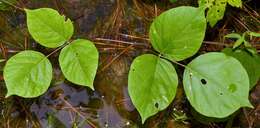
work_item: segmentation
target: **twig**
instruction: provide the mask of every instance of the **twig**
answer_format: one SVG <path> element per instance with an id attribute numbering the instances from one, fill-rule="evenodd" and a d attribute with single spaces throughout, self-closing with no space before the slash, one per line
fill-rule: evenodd
<path id="1" fill-rule="evenodd" d="M 131 45 L 126 48 L 115 57 L 106 65 L 101 69 L 98 73 L 103 71 L 107 68 L 118 58 L 123 54 L 129 49 L 133 46 Z"/>
<path id="2" fill-rule="evenodd" d="M 60 95 L 60 99 L 67 105 L 75 112 L 82 118 L 85 119 L 85 116 L 84 116 L 77 110 L 68 102 L 61 96 Z M 91 127 L 96 128 L 97 128 L 92 122 L 86 119 L 86 121 Z"/>
<path id="3" fill-rule="evenodd" d="M 140 39 L 144 40 L 149 41 L 149 38 L 145 38 L 131 35 L 120 33 L 119 34 L 119 35 L 124 36 L 130 38 Z"/>
<path id="4" fill-rule="evenodd" d="M 104 41 L 115 42 L 124 44 L 133 45 L 137 45 L 146 46 L 148 45 L 144 44 L 132 42 L 123 41 L 119 40 L 109 39 L 99 38 L 95 38 L 95 40 Z"/>
<path id="5" fill-rule="evenodd" d="M 204 44 L 217 45 L 229 47 L 232 46 L 230 44 L 226 44 L 217 42 L 207 41 L 203 41 Z"/>

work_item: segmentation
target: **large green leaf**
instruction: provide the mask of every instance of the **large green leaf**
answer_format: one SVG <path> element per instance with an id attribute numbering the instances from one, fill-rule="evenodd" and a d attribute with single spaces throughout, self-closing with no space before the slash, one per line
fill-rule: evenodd
<path id="1" fill-rule="evenodd" d="M 67 79 L 73 83 L 81 85 L 91 87 L 89 88 L 94 89 L 93 84 L 97 69 L 98 63 L 98 52 L 95 46 L 91 41 L 80 39 L 74 41 L 69 45 L 63 48 L 60 54 L 59 59 L 60 66 L 63 73 L 66 79 Z"/>
<path id="2" fill-rule="evenodd" d="M 41 53 L 34 51 L 26 50 L 28 51 L 23 51 L 15 55 L 8 60 L 5 67 L 4 68 L 4 80 L 5 80 L 8 91 L 7 95 L 5 96 L 7 97 L 11 95 L 16 95 L 27 98 L 36 97 L 44 93 L 48 88 L 51 82 L 52 78 L 52 67 L 50 61 Z"/>
<path id="3" fill-rule="evenodd" d="M 151 26 L 150 31 L 150 37 L 153 48 L 165 56 L 166 58 L 177 61 L 183 60 L 195 54 L 199 49 L 203 41 L 206 29 L 206 20 L 204 14 L 204 10 L 197 8 L 185 6 L 181 7 L 178 7 L 167 11 L 163 13 L 158 17 L 154 21 Z"/>
<path id="4" fill-rule="evenodd" d="M 250 89 L 252 89 L 256 84 L 260 77 L 260 56 L 258 54 L 254 55 L 252 55 L 248 52 L 247 51 L 238 49 L 239 50 L 234 50 L 230 48 L 226 48 L 221 52 L 223 52 L 228 55 L 233 57 L 240 61 L 241 64 L 243 65 L 247 72 L 249 77 L 250 83 Z"/>
<path id="5" fill-rule="evenodd" d="M 130 70 L 128 84 L 129 93 L 132 101 L 135 107 L 136 107 L 142 118 L 142 122 L 144 123 L 146 119 L 160 111 L 164 109 L 171 103 L 175 96 L 178 83 L 178 78 L 175 69 L 171 63 L 166 60 L 160 58 L 156 56 L 150 54 L 146 54 L 136 58 L 132 64 Z"/>
<path id="6" fill-rule="evenodd" d="M 249 91 L 249 79 L 246 71 L 239 61 L 232 57 L 228 56 L 223 53 L 217 53 L 213 52 L 202 55 L 193 60 L 188 66 L 185 70 L 184 75 L 183 82 L 186 95 L 191 104 L 195 109 L 197 111 L 203 115 L 210 117 L 223 118 L 228 116 L 237 110 L 241 107 L 252 107 L 248 99 Z"/>
<path id="7" fill-rule="evenodd" d="M 72 23 L 70 19 L 65 20 L 65 16 L 61 16 L 57 11 L 49 8 L 42 8 L 33 10 L 25 9 L 27 16 L 27 25 L 30 33 L 35 40 L 42 45 L 46 47 L 54 48 L 60 46 L 70 39 L 73 34 L 74 29 Z"/>

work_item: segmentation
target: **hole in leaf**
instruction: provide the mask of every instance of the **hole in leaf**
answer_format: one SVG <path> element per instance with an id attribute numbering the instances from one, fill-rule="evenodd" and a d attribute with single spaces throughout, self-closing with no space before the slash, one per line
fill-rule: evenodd
<path id="1" fill-rule="evenodd" d="M 155 105 L 155 106 L 158 110 L 159 106 L 159 103 L 156 102 Z"/>
<path id="2" fill-rule="evenodd" d="M 204 85 L 208 83 L 207 82 L 205 79 L 201 79 L 201 83 Z"/>
<path id="3" fill-rule="evenodd" d="M 233 93 L 234 92 L 238 89 L 237 88 L 235 84 L 231 84 L 228 86 L 228 90 Z"/>

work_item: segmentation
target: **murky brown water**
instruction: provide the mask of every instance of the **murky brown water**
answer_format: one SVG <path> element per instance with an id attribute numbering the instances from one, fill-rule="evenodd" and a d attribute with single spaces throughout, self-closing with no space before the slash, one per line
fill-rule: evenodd
<path id="1" fill-rule="evenodd" d="M 116 128 L 139 127 L 141 121 L 128 95 L 127 86 L 127 77 L 129 67 L 133 58 L 138 52 L 121 53 L 123 48 L 128 47 L 128 44 L 122 46 L 121 49 L 113 46 L 109 47 L 105 45 L 98 46 L 101 54 L 100 61 L 100 72 L 98 72 L 95 82 L 95 92 L 87 88 L 78 86 L 65 81 L 57 65 L 57 59 L 58 53 L 54 55 L 50 58 L 54 67 L 54 78 L 51 86 L 48 91 L 44 95 L 34 99 L 24 99 L 19 97 L 13 96 L 7 99 L 4 98 L 6 91 L 3 81 L 0 86 L 1 106 L 0 127 L 29 127 L 48 127 L 52 128 L 73 127 L 82 127 L 90 128 L 95 127 L 99 128 L 103 127 Z M 110 37 L 115 34 L 113 25 L 117 23 L 110 23 L 120 21 L 114 21 L 113 16 L 119 7 L 119 1 L 113 0 L 43 0 L 41 1 L 35 0 L 19 2 L 17 6 L 23 6 L 30 8 L 50 7 L 58 10 L 74 21 L 75 31 L 74 38 L 92 38 L 105 36 Z M 7 58 L 20 51 L 26 49 L 33 49 L 48 54 L 51 50 L 43 48 L 35 43 L 30 37 L 26 29 L 25 16 L 23 12 L 13 10 L 9 11 L 0 12 L 0 25 L 1 45 L 3 45 L 1 57 Z M 130 26 L 131 30 L 125 28 L 119 31 L 143 34 L 143 36 L 146 32 L 146 26 L 140 22 L 141 20 L 128 14 L 129 21 L 124 23 L 128 24 L 133 21 L 135 22 Z M 124 7 L 128 1 L 124 1 L 121 6 L 128 10 L 123 10 L 126 14 L 134 10 L 130 7 Z M 119 42 L 112 44 L 120 46 Z M 108 28 L 113 28 L 112 30 L 108 30 Z M 1 69 L 4 68 L 2 64 Z M 3 52 L 5 50 L 8 52 Z"/>
<path id="2" fill-rule="evenodd" d="M 154 17 L 165 9 L 180 5 L 190 5 L 197 2 L 193 0 L 189 0 L 181 1 L 176 4 L 170 4 L 165 0 L 160 1 L 152 0 L 49 0 L 21 0 L 16 6 L 34 9 L 32 8 L 48 7 L 53 8 L 64 14 L 74 22 L 75 32 L 73 38 L 86 38 L 95 41 L 100 53 L 100 62 L 98 72 L 94 83 L 95 91 L 93 91 L 88 88 L 72 84 L 65 80 L 59 69 L 57 58 L 59 53 L 54 54 L 50 58 L 54 68 L 54 77 L 50 88 L 45 94 L 37 98 L 31 99 L 24 99 L 20 97 L 13 96 L 7 99 L 4 98 L 6 91 L 5 85 L 1 76 L 0 91 L 0 128 L 36 128 L 40 127 L 45 128 L 95 128 L 156 128 L 187 128 L 191 127 L 198 128 L 207 127 L 214 128 L 218 128 L 226 126 L 222 123 L 216 124 L 212 123 L 204 125 L 195 120 L 190 113 L 191 108 L 184 95 L 183 89 L 180 85 L 174 102 L 165 110 L 148 120 L 142 126 L 140 116 L 132 104 L 127 91 L 127 80 L 129 67 L 134 57 L 143 53 L 152 52 L 147 37 L 150 23 Z M 54 49 L 46 49 L 38 44 L 30 37 L 26 28 L 26 21 L 24 13 L 18 10 L 11 9 L 10 11 L 0 11 L 0 57 L 7 59 L 14 54 L 25 49 L 33 49 L 48 54 Z M 208 37 L 215 36 L 216 30 L 211 30 Z M 206 51 L 210 49 L 206 45 L 201 50 Z M 5 63 L 0 63 L 1 72 Z M 178 68 L 180 75 L 183 69 Z M 125 36 L 127 35 L 136 35 L 137 37 Z M 222 46 L 218 49 L 224 48 Z"/>

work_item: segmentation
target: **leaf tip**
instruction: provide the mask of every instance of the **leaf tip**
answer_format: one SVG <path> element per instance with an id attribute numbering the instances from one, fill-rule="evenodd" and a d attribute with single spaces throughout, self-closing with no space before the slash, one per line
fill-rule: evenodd
<path id="1" fill-rule="evenodd" d="M 146 117 L 142 117 L 141 116 L 142 124 L 144 124 L 147 118 Z"/>
<path id="2" fill-rule="evenodd" d="M 252 108 L 253 110 L 254 106 L 249 102 L 251 101 L 248 100 L 246 101 L 244 106 L 247 107 Z"/>

